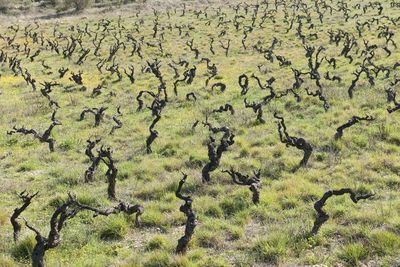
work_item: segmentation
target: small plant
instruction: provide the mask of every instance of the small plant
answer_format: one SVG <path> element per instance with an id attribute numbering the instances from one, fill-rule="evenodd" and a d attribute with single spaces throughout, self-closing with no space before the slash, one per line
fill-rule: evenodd
<path id="1" fill-rule="evenodd" d="M 256 241 L 252 249 L 255 255 L 258 260 L 266 263 L 277 264 L 285 254 L 288 250 L 287 246 L 289 239 L 287 235 L 274 234 L 276 235 L 271 236 L 267 239 L 261 239 Z"/>
<path id="2" fill-rule="evenodd" d="M 242 194 L 236 194 L 228 198 L 223 199 L 221 203 L 220 202 L 220 206 L 224 211 L 225 215 L 230 216 L 232 216 L 240 212 L 249 208 L 250 206 L 250 201 L 245 200 L 249 198 L 245 196 L 248 195 L 246 191 L 246 195 Z"/>
<path id="3" fill-rule="evenodd" d="M 105 226 L 100 230 L 100 238 L 104 240 L 116 240 L 121 239 L 127 234 L 128 230 L 128 225 L 125 220 L 123 216 L 114 216 L 116 217 L 111 217 L 107 222 Z"/>
<path id="4" fill-rule="evenodd" d="M 12 257 L 19 261 L 25 261 L 29 260 L 34 248 L 35 244 L 35 239 L 33 235 L 30 235 L 25 238 L 17 243 L 12 249 L 11 252 Z"/>
<path id="5" fill-rule="evenodd" d="M 167 246 L 168 245 L 168 241 L 165 237 L 160 235 L 155 235 L 146 245 L 146 250 L 151 251 L 158 249 L 165 249 Z"/>
<path id="6" fill-rule="evenodd" d="M 385 255 L 396 255 L 396 254 L 400 249 L 400 237 L 396 234 L 387 231 L 381 230 L 380 230 L 373 233 L 370 239 L 374 250 L 377 254 L 382 256 Z"/>
<path id="7" fill-rule="evenodd" d="M 167 266 L 171 266 L 172 262 L 172 260 L 168 253 L 167 252 L 155 251 L 154 253 L 150 254 L 149 258 L 146 260 L 143 266 L 146 267 L 152 267 Z"/>
<path id="8" fill-rule="evenodd" d="M 343 247 L 341 251 L 339 252 L 338 257 L 338 258 L 342 260 L 350 266 L 356 266 L 361 262 L 359 261 L 365 260 L 368 256 L 368 250 L 362 244 L 358 243 L 354 244 L 349 244 Z"/>
<path id="9" fill-rule="evenodd" d="M 206 216 L 211 217 L 218 218 L 222 218 L 224 214 L 224 213 L 221 207 L 217 205 L 214 205 L 214 202 L 213 204 L 208 206 L 204 212 Z"/>
<path id="10" fill-rule="evenodd" d="M 196 242 L 198 245 L 199 246 L 205 248 L 212 248 L 216 249 L 220 247 L 222 247 L 222 243 L 221 234 L 220 235 L 217 231 L 213 231 L 204 230 L 200 231 L 196 234 Z"/>

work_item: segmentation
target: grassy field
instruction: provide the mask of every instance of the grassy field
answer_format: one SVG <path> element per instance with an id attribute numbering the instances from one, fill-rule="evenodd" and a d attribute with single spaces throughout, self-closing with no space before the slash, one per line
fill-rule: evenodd
<path id="1" fill-rule="evenodd" d="M 393 65 L 400 60 L 400 51 L 391 44 L 387 46 L 393 53 L 387 58 L 385 39 L 377 37 L 384 24 L 390 28 L 395 44 L 400 45 L 399 21 L 395 24 L 385 17 L 398 19 L 400 11 L 384 1 L 382 15 L 374 8 L 361 9 L 369 3 L 357 0 L 347 1 L 350 18 L 346 21 L 338 3 L 332 1 L 333 12 L 326 11 L 321 24 L 313 1 L 302 0 L 309 8 L 311 22 L 306 22 L 307 12 L 289 6 L 298 1 L 287 1 L 276 8 L 274 2 L 260 4 L 255 23 L 245 42 L 247 49 L 242 46 L 243 30 L 252 25 L 255 0 L 242 4 L 236 14 L 233 2 L 204 3 L 185 1 L 187 11 L 182 15 L 183 6 L 168 11 L 161 5 L 148 3 L 140 11 L 131 5 L 118 14 L 108 13 L 97 15 L 90 13 L 58 19 L 18 22 L 19 29 L 10 45 L 17 22 L 4 23 L 0 28 L 0 48 L 9 55 L 20 58 L 23 72 L 27 69 L 36 81 L 36 91 L 9 68 L 8 61 L 0 67 L 0 266 L 28 266 L 35 242 L 34 233 L 25 227 L 22 217 L 47 236 L 51 216 L 57 207 L 66 200 L 68 192 L 74 192 L 81 203 L 100 208 L 112 207 L 117 202 L 107 199 L 106 164 L 100 165 L 93 182 L 84 183 L 84 174 L 90 163 L 85 153 L 87 139 L 102 138 L 101 144 L 112 148 L 118 173 L 116 191 L 117 199 L 143 205 L 142 225 L 134 226 L 134 217 L 123 214 L 93 217 L 93 213 L 81 211 L 62 228 L 60 245 L 45 254 L 46 266 L 307 266 L 319 264 L 330 266 L 400 266 L 400 125 L 400 111 L 389 114 L 385 89 L 398 77 Z M 257 122 L 255 113 L 244 105 L 244 100 L 259 102 L 270 91 L 260 89 L 252 73 L 264 82 L 274 76 L 273 88 L 279 96 L 294 84 L 292 68 L 305 72 L 309 71 L 302 42 L 297 34 L 297 16 L 304 16 L 302 31 L 308 46 L 326 47 L 319 57 L 336 58 L 336 70 L 324 60 L 320 68 L 322 92 L 331 106 L 326 112 L 319 98 L 308 95 L 304 89 L 319 90 L 308 74 L 303 75 L 304 82 L 296 92 L 302 97 L 299 103 L 292 94 L 274 99 L 263 107 L 265 123 Z M 143 89 L 156 93 L 159 83 L 154 74 L 140 71 L 157 57 L 161 63 L 160 70 L 165 81 L 169 99 L 156 126 L 159 135 L 152 145 L 153 154 L 146 153 L 146 140 L 153 117 L 149 109 L 138 110 L 137 94 Z M 208 161 L 207 144 L 211 135 L 219 142 L 222 134 L 211 134 L 202 124 L 207 115 L 213 126 L 228 126 L 235 135 L 234 144 L 222 155 L 220 166 L 211 173 L 211 183 L 202 183 L 201 170 Z M 186 256 L 174 254 L 178 239 L 183 235 L 186 218 L 178 209 L 183 202 L 174 196 L 183 171 L 189 175 L 183 193 L 191 195 L 198 222 Z M 60 105 L 56 117 L 63 124 L 54 128 L 51 135 L 56 140 L 55 152 L 51 153 L 47 145 L 30 136 L 5 134 L 15 126 L 37 129 L 42 134 L 51 123 L 52 109 L 40 90 L 44 81 L 59 83 L 49 95 Z M 374 197 L 355 204 L 347 195 L 330 198 L 324 209 L 331 216 L 316 235 L 310 235 L 316 215 L 314 204 L 329 189 L 351 188 L 358 194 L 375 193 Z M 378 46 L 372 59 L 375 64 L 392 68 L 390 75 L 378 74 L 372 87 L 364 73 L 360 77 L 351 100 L 347 91 L 365 57 L 363 39 Z M 297 168 L 303 152 L 280 142 L 275 112 L 284 116 L 289 135 L 304 138 L 313 146 L 313 152 L 306 168 Z M 247 175 L 260 168 L 262 188 L 259 205 L 253 205 L 249 187 L 236 185 L 224 171 L 231 168 Z M 22 228 L 19 241 L 13 243 L 13 232 L 9 219 L 14 209 L 23 204 L 16 194 L 24 190 L 39 193 L 20 217 Z M 355 60 L 351 63 L 341 54 L 343 39 L 338 46 L 330 42 L 328 31 L 336 32 L 340 30 L 353 34 L 359 45 L 349 52 Z M 106 62 L 101 74 L 95 64 L 109 56 L 109 47 L 117 42 L 113 34 L 126 45 L 116 53 L 115 61 L 123 75 L 122 81 L 105 69 L 112 61 Z M 186 68 L 176 64 L 181 59 L 188 61 L 188 68 L 197 67 L 193 84 L 178 84 L 178 97 L 173 93 L 174 71 L 168 64 L 176 66 L 181 78 Z M 252 47 L 256 44 L 268 49 L 276 37 L 279 41 L 273 52 L 291 61 L 291 66 L 280 66 L 278 61 L 270 62 Z M 79 117 L 85 107 L 108 107 L 103 122 L 95 128 L 92 114 L 79 122 Z M 361 116 L 372 115 L 376 120 L 361 122 L 345 130 L 342 139 L 334 140 L 336 129 L 354 116 Z M 82 38 L 70 60 L 61 53 L 71 37 Z M 121 107 L 123 127 L 109 135 L 118 106 Z M 209 58 L 219 71 L 206 87 L 205 82 L 209 75 L 204 57 Z M 249 91 L 244 97 L 237 78 L 243 74 L 249 76 Z M 106 36 L 96 57 L 93 42 L 96 34 Z M 380 17 L 364 30 L 360 38 L 355 25 Z M 131 84 L 123 70 L 131 65 L 135 68 L 135 83 Z M 141 43 L 143 59 L 136 53 L 132 56 L 133 43 L 129 36 Z M 231 104 L 236 112 L 210 113 L 226 103 Z M 83 86 L 70 81 L 71 74 L 82 70 Z M 60 55 L 51 50 L 46 39 L 59 41 Z M 85 48 L 91 49 L 83 65 L 75 64 Z M 24 51 L 25 42 L 32 55 L 40 48 L 40 54 L 31 61 Z M 210 88 L 218 81 L 227 85 L 224 93 Z M 200 53 L 198 59 L 185 43 L 191 40 Z M 323 79 L 326 71 L 341 78 L 340 82 Z M 101 83 L 105 85 L 100 95 L 93 97 L 92 90 Z M 185 95 L 194 91 L 198 101 L 187 101 Z M 157 35 L 153 31 L 155 18 L 152 6 L 158 14 Z M 62 67 L 70 69 L 61 79 L 58 71 Z M 106 31 L 102 32 L 103 18 L 110 21 Z M 215 55 L 209 50 L 211 37 L 214 41 Z M 228 56 L 220 44 L 226 45 L 230 39 Z M 239 16 L 239 30 L 234 27 L 235 15 Z M 145 105 L 150 106 L 153 98 L 145 96 Z M 295 21 L 292 29 L 287 32 L 292 17 Z M 39 40 L 36 44 L 31 35 L 36 32 Z M 264 24 L 260 25 L 264 14 L 268 14 Z M 192 125 L 197 119 L 199 123 L 193 130 Z M 31 30 L 27 37 L 23 28 Z M 157 47 L 160 40 L 163 52 Z"/>

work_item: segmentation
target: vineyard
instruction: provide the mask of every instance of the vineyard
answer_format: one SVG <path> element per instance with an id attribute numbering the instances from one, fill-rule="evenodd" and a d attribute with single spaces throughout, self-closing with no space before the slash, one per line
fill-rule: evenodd
<path id="1" fill-rule="evenodd" d="M 395 95 L 400 86 L 400 3 L 384 1 L 281 0 L 245 1 L 147 1 L 115 5 L 97 4 L 86 9 L 43 15 L 1 15 L 0 40 L 0 266 L 360 266 L 400 266 L 400 99 Z"/>

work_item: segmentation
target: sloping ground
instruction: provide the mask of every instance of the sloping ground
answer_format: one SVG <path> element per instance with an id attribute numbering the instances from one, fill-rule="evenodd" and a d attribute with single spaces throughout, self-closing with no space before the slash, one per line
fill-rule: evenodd
<path id="1" fill-rule="evenodd" d="M 88 140 L 102 139 L 92 151 L 95 155 L 102 145 L 111 148 L 117 170 L 116 199 L 145 207 L 140 226 L 134 226 L 135 216 L 123 214 L 93 217 L 93 212 L 82 211 L 66 222 L 61 232 L 61 244 L 45 253 L 46 266 L 304 266 L 318 264 L 333 266 L 399 266 L 400 231 L 399 200 L 400 142 L 399 111 L 387 113 L 396 104 L 385 89 L 396 91 L 400 41 L 398 29 L 400 11 L 381 0 L 384 9 L 379 16 L 379 6 L 351 0 L 346 9 L 342 3 L 332 3 L 332 13 L 321 2 L 322 24 L 314 2 L 302 1 L 309 8 L 296 8 L 293 1 L 278 5 L 259 3 L 258 13 L 255 4 L 237 6 L 225 3 L 184 2 L 187 9 L 183 11 L 181 3 L 174 9 L 174 2 L 146 2 L 147 7 L 140 11 L 131 5 L 100 14 L 97 9 L 90 9 L 77 16 L 30 22 L 37 14 L 16 18 L 3 17 L 8 23 L 0 28 L 0 46 L 4 54 L 0 72 L 0 224 L 0 266 L 29 266 L 35 235 L 24 224 L 24 218 L 46 236 L 50 229 L 50 219 L 56 209 L 66 201 L 68 192 L 74 192 L 79 202 L 100 209 L 115 206 L 118 202 L 107 197 L 107 164 L 101 162 L 92 182 L 86 184 L 84 176 L 91 163 L 85 152 Z M 178 209 L 184 203 L 175 196 L 182 171 L 189 176 L 182 193 L 191 195 L 198 222 L 186 255 L 174 254 L 178 240 L 184 233 L 185 216 Z M 202 169 L 209 161 L 210 136 L 214 138 L 217 147 L 223 139 L 222 133 L 213 134 L 204 124 L 207 118 L 214 127 L 229 127 L 235 141 L 222 154 L 219 166 L 212 172 L 210 183 L 202 183 Z M 374 197 L 354 203 L 348 195 L 329 198 L 324 209 L 330 217 L 315 235 L 310 235 L 317 214 L 313 205 L 329 189 L 351 188 L 358 196 L 373 193 Z M 27 135 L 7 134 L 15 126 L 35 129 L 40 135 L 50 126 L 53 109 L 58 109 L 55 118 L 63 124 L 53 128 L 50 135 L 55 141 L 55 151 L 51 153 L 47 144 Z M 255 206 L 249 186 L 239 186 L 223 171 L 232 169 L 251 176 L 260 168 L 261 186 L 259 203 Z M 19 218 L 22 228 L 19 241 L 13 242 L 13 230 L 8 220 L 15 209 L 23 204 L 16 194 L 24 190 L 39 193 Z M 294 137 L 303 138 L 314 148 L 306 166 L 298 167 L 304 152 L 286 143 L 294 142 Z M 344 130 L 342 138 L 335 140 L 336 129 L 355 116 L 362 117 L 372 115 L 373 120 L 359 122 Z M 92 113 L 80 120 L 83 109 L 107 107 L 104 117 L 97 128 Z M 146 139 L 158 111 L 161 117 L 155 126 L 158 136 L 151 145 L 152 153 L 146 153 Z M 264 122 L 259 121 L 253 109 L 245 106 L 245 98 L 247 103 L 261 103 Z M 311 61 L 319 75 L 311 75 L 305 46 L 315 47 Z M 283 116 L 288 135 L 280 138 L 277 118 L 273 115 Z M 148 67 L 159 59 L 163 84 Z M 238 80 L 245 73 L 249 80 L 248 92 L 244 94 Z M 365 70 L 355 84 L 352 99 L 347 93 L 359 70 Z M 44 82 L 58 82 L 45 97 Z M 113 135 L 108 134 L 116 123 L 115 117 L 124 123 Z M 227 104 L 231 105 L 235 111 L 212 112 Z M 343 48 L 351 41 L 358 43 L 344 55 Z M 8 64 L 15 55 L 20 61 L 20 68 Z M 73 81 L 72 75 L 82 72 L 82 84 Z M 139 91 L 148 90 L 141 99 L 144 107 L 139 111 Z M 188 82 L 189 71 L 196 66 L 193 82 Z M 129 80 L 130 67 L 134 68 L 134 84 Z M 219 83 L 227 85 L 224 91 L 212 86 Z M 177 83 L 176 96 L 173 83 L 185 77 L 185 81 Z M 157 108 L 167 96 L 165 108 Z M 195 92 L 196 101 L 185 96 Z M 110 58 L 110 51 L 117 46 L 117 52 Z M 339 38 L 337 46 L 329 37 Z M 316 59 L 319 46 L 325 47 Z M 29 74 L 36 82 L 33 90 Z M 262 89 L 252 74 L 260 78 Z M 393 42 L 384 38 L 391 33 Z M 323 99 L 330 105 L 325 111 Z M 329 61 L 336 58 L 336 68 Z M 61 78 L 62 68 L 68 69 Z M 391 70 L 378 72 L 381 67 Z"/>

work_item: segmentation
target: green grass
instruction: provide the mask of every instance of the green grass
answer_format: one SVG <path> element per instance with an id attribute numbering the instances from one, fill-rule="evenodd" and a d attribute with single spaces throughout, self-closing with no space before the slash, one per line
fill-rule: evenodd
<path id="1" fill-rule="evenodd" d="M 290 240 L 288 236 L 284 236 L 279 234 L 274 234 L 276 235 L 271 236 L 266 239 L 262 239 L 255 241 L 255 242 L 252 248 L 255 256 L 259 261 L 267 263 L 276 265 L 280 262 L 282 262 L 285 256 L 288 251 L 287 247 Z"/>
<path id="2" fill-rule="evenodd" d="M 365 260 L 368 256 L 368 250 L 362 245 L 364 244 L 356 243 L 354 244 L 350 244 L 343 247 L 340 251 L 338 255 L 339 259 L 343 260 L 346 265 L 351 266 L 355 266 L 359 265 L 361 261 Z"/>
<path id="3" fill-rule="evenodd" d="M 160 249 L 164 250 L 168 248 L 168 246 L 170 243 L 168 239 L 164 236 L 160 235 L 156 235 L 156 236 L 149 240 L 146 246 L 146 250 L 151 251 L 155 250 Z"/>
<path id="4" fill-rule="evenodd" d="M 13 247 L 11 251 L 11 254 L 13 258 L 19 261 L 24 262 L 29 262 L 33 250 L 36 242 L 34 236 L 31 235 L 24 238 L 16 243 Z"/>
<path id="5" fill-rule="evenodd" d="M 104 226 L 101 227 L 99 234 L 101 239 L 106 240 L 116 240 L 124 238 L 128 231 L 128 225 L 124 217 L 122 216 L 113 216 L 109 218 L 108 218 Z"/>

